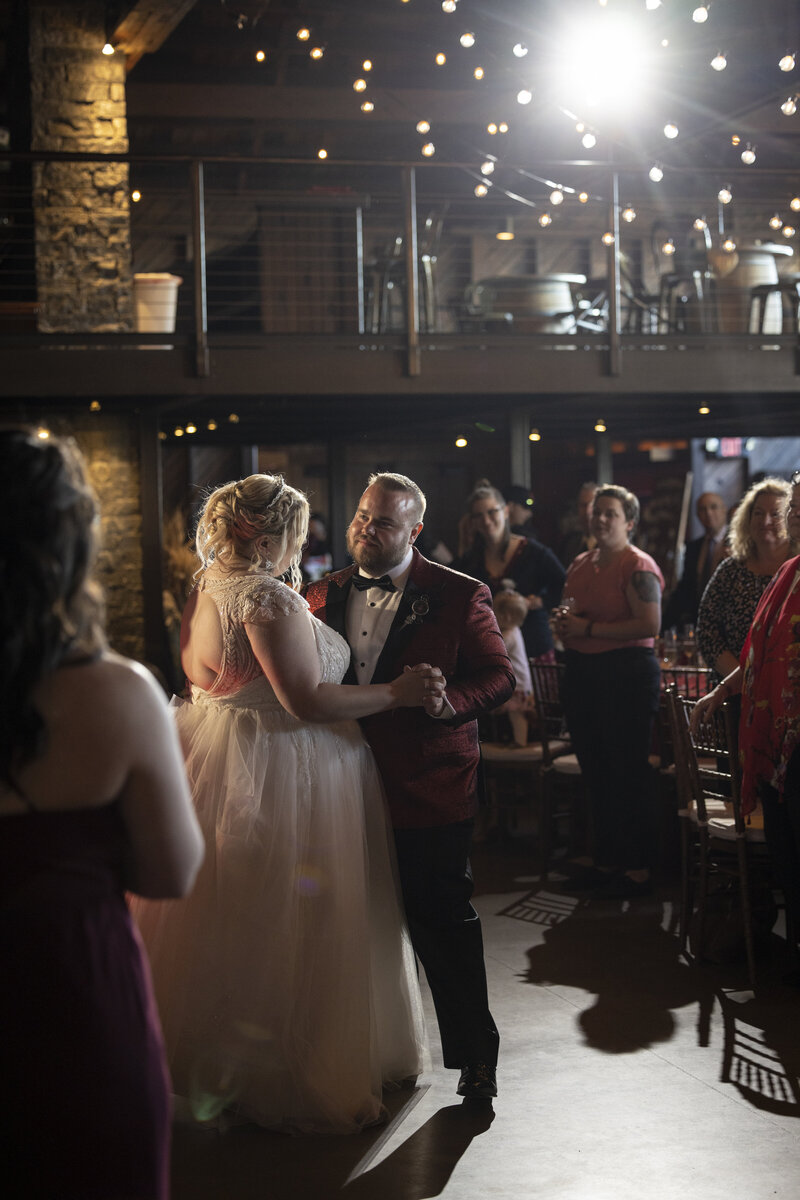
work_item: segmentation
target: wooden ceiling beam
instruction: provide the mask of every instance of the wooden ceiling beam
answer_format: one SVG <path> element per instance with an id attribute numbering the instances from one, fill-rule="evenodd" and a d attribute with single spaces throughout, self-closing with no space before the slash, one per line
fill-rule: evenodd
<path id="1" fill-rule="evenodd" d="M 116 25 L 111 37 L 112 44 L 126 56 L 126 65 L 129 72 L 144 54 L 156 52 L 195 5 L 196 0 L 139 0 Z"/>

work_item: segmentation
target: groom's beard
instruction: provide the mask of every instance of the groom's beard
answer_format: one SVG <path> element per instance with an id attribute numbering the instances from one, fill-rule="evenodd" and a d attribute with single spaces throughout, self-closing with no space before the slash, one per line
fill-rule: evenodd
<path id="1" fill-rule="evenodd" d="M 385 549 L 378 544 L 362 540 L 361 535 L 355 534 L 348 529 L 346 536 L 346 541 L 348 552 L 358 567 L 371 575 L 379 576 L 389 571 L 401 562 L 405 554 L 406 548 L 403 549 L 403 553 L 398 556 L 387 553 Z"/>

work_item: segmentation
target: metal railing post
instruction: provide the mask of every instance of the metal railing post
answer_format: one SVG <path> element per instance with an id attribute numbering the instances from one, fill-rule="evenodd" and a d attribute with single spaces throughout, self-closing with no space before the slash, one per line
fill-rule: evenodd
<path id="1" fill-rule="evenodd" d="M 609 373 L 613 376 L 620 375 L 622 366 L 620 329 L 621 307 L 621 287 L 619 242 L 620 236 L 619 193 L 619 174 L 614 170 L 611 177 L 611 189 L 609 223 L 609 230 L 613 237 L 613 241 L 607 251 L 607 263 L 609 310 L 608 324 L 609 328 Z"/>
<path id="2" fill-rule="evenodd" d="M 407 283 L 406 292 L 407 326 L 407 372 L 409 376 L 418 376 L 421 371 L 421 364 L 419 340 L 419 299 L 417 221 L 415 167 L 403 167 L 403 190 L 405 229 L 405 250 Z"/>
<path id="3" fill-rule="evenodd" d="M 203 163 L 197 160 L 192 163 L 191 175 L 192 187 L 192 232 L 194 267 L 194 323 L 195 331 L 196 371 L 197 377 L 208 377 L 210 373 L 210 365 L 208 343 L 205 229 L 204 178 Z"/>

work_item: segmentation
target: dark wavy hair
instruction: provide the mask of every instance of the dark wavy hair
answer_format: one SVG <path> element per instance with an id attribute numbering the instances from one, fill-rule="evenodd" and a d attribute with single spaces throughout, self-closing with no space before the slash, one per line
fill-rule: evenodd
<path id="1" fill-rule="evenodd" d="M 0 630 L 3 678 L 0 730 L 0 780 L 18 791 L 16 776 L 20 769 L 45 749 L 45 724 L 33 701 L 36 688 L 68 657 L 95 652 L 104 645 L 103 610 L 99 591 L 89 578 L 96 552 L 98 509 L 79 450 L 70 439 L 40 439 L 29 430 L 0 429 L 0 512 L 4 513 L 0 536 Z"/>

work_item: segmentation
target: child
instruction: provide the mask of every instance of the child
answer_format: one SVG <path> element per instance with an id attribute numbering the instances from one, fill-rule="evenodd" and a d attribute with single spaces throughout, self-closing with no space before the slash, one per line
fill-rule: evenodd
<path id="1" fill-rule="evenodd" d="M 529 730 L 527 712 L 532 706 L 532 682 L 527 654 L 520 628 L 528 613 L 528 606 L 524 597 L 503 581 L 500 591 L 494 596 L 493 605 L 497 619 L 516 678 L 517 687 L 514 696 L 497 711 L 507 713 L 511 725 L 515 746 L 527 746 Z"/>

